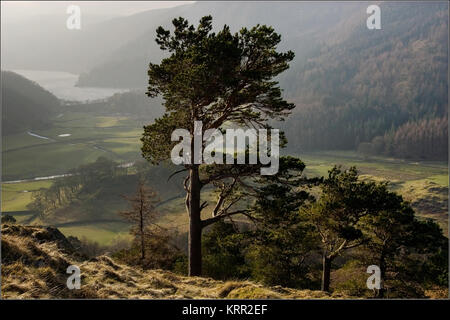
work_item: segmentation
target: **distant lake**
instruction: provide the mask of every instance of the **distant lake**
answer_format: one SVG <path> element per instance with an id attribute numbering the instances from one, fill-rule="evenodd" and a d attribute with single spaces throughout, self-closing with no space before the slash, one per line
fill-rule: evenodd
<path id="1" fill-rule="evenodd" d="M 106 88 L 84 87 L 76 87 L 75 85 L 78 80 L 78 75 L 66 72 L 48 71 L 26 70 L 21 70 L 17 69 L 12 71 L 23 76 L 28 79 L 37 83 L 60 99 L 75 101 L 82 101 L 102 99 L 109 97 L 116 93 L 128 91 L 125 89 Z"/>

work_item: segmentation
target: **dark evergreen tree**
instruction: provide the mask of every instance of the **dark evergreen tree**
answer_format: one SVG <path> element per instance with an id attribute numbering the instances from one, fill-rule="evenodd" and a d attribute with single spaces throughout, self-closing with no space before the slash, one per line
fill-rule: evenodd
<path id="1" fill-rule="evenodd" d="M 164 99 L 165 114 L 150 125 L 145 127 L 142 150 L 143 156 L 152 163 L 158 163 L 170 158 L 170 151 L 174 145 L 171 141 L 171 134 L 175 128 L 187 129 L 190 133 L 192 148 L 194 144 L 194 121 L 202 121 L 204 130 L 222 128 L 226 122 L 261 128 L 269 128 L 268 119 L 283 119 L 294 106 L 281 98 L 281 90 L 273 78 L 288 68 L 288 62 L 294 58 L 294 52 L 279 53 L 276 48 L 281 38 L 271 27 L 258 25 L 250 29 L 244 28 L 234 35 L 226 25 L 217 33 L 212 32 L 212 19 L 210 15 L 201 19 L 198 26 L 189 25 L 188 21 L 182 18 L 174 19 L 173 24 L 175 29 L 173 33 L 161 27 L 157 30 L 157 42 L 162 50 L 167 51 L 170 55 L 158 64 L 150 64 L 148 94 L 151 98 L 161 94 Z M 194 153 L 191 149 L 191 164 L 186 164 L 184 170 L 189 173 L 185 180 L 187 212 L 189 216 L 189 275 L 201 275 L 201 240 L 202 228 L 228 216 L 243 212 L 231 208 L 238 199 L 229 197 L 231 190 L 240 185 L 244 177 L 256 176 L 259 172 L 257 166 L 222 166 L 218 172 L 213 170 L 200 172 L 201 166 L 193 162 Z M 207 204 L 201 201 L 202 187 L 213 184 L 223 185 L 211 218 L 203 220 L 200 214 Z"/>

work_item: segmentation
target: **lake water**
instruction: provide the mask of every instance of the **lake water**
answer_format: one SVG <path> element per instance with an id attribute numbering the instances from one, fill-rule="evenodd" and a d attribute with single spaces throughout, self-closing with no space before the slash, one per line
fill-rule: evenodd
<path id="1" fill-rule="evenodd" d="M 10 70 L 21 75 L 28 79 L 37 83 L 60 99 L 74 101 L 84 101 L 102 99 L 112 96 L 113 94 L 128 91 L 125 89 L 103 88 L 87 87 L 76 87 L 75 85 L 78 80 L 78 75 L 66 72 L 29 70 Z"/>

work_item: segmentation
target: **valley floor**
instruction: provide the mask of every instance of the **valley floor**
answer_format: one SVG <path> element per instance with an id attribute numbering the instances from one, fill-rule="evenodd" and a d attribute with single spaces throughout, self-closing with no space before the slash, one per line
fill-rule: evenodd
<path id="1" fill-rule="evenodd" d="M 40 176 L 63 174 L 80 165 L 93 162 L 101 155 L 122 163 L 129 163 L 141 158 L 139 137 L 143 133 L 138 120 L 119 115 L 104 116 L 79 112 L 67 112 L 54 120 L 54 125 L 51 129 L 35 132 L 39 135 L 52 138 L 52 140 L 41 139 L 26 133 L 3 137 L 3 180 L 25 179 Z M 406 200 L 410 201 L 419 216 L 423 218 L 431 218 L 439 223 L 445 234 L 448 235 L 448 163 L 440 162 L 425 162 L 411 161 L 382 157 L 364 157 L 354 151 L 330 151 L 326 152 L 306 153 L 295 154 L 306 163 L 306 176 L 322 176 L 337 163 L 347 167 L 355 165 L 364 179 L 389 180 L 392 189 L 400 193 Z M 129 225 L 120 220 L 116 212 L 123 208 L 111 208 L 100 217 L 92 217 L 88 220 L 67 215 L 67 221 L 55 221 L 52 225 L 56 226 L 67 236 L 74 236 L 96 242 L 105 246 L 128 237 Z M 19 224 L 44 224 L 26 207 L 32 201 L 32 191 L 49 187 L 56 179 L 2 184 L 2 212 L 13 215 Z M 188 222 L 184 204 L 184 195 L 166 201 L 159 209 L 163 214 L 160 224 L 183 233 L 187 231 Z M 204 199 L 210 199 L 213 194 L 205 194 Z M 59 136 L 70 133 L 70 136 Z"/>

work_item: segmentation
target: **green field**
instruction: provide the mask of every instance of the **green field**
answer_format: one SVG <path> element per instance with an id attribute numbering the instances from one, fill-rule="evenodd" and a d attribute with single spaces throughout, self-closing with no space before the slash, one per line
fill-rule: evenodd
<path id="1" fill-rule="evenodd" d="M 323 153 L 305 154 L 300 156 L 307 166 L 305 174 L 309 176 L 326 175 L 328 170 L 335 164 L 341 164 L 346 167 L 354 165 L 359 169 L 362 178 L 380 181 L 390 180 L 391 188 L 403 195 L 405 199 L 411 202 L 419 216 L 433 219 L 438 222 L 446 234 L 448 234 L 448 169 L 445 163 L 415 163 L 399 160 L 382 158 L 366 159 L 361 158 L 355 153 L 340 153 Z M 85 238 L 103 244 L 109 244 L 117 238 L 127 237 L 129 225 L 118 221 L 112 222 L 93 221 L 86 223 L 73 223 L 69 225 L 62 224 L 59 228 L 64 234 Z M 22 192 L 50 186 L 51 181 L 27 182 L 3 185 L 2 194 L 3 200 L 2 211 L 17 211 L 26 210 L 26 206 L 30 200 L 30 192 Z M 158 223 L 167 228 L 184 232 L 188 231 L 188 217 L 185 211 L 184 196 L 166 202 L 157 209 L 161 212 L 161 218 Z M 207 190 L 203 195 L 203 199 L 214 202 L 214 194 Z M 19 223 L 30 216 L 15 216 Z M 206 218 L 210 213 L 206 208 L 203 214 Z M 118 219 L 114 215 L 111 219 Z M 109 218 L 103 215 L 102 219 Z"/>
<path id="2" fill-rule="evenodd" d="M 44 139 L 32 136 L 26 132 L 2 137 L 3 148 L 2 153 L 3 172 L 3 181 L 28 179 L 67 173 L 71 169 L 83 164 L 94 162 L 98 157 L 103 156 L 122 163 L 133 161 L 140 158 L 140 143 L 139 138 L 142 132 L 142 121 L 128 118 L 123 116 L 99 116 L 92 113 L 72 112 L 67 112 L 53 120 L 53 125 L 50 129 L 32 131 L 33 133 L 50 139 Z M 42 222 L 26 209 L 31 200 L 32 191 L 42 188 L 47 188 L 52 184 L 52 180 L 38 181 L 2 184 L 2 212 L 13 215 L 18 223 L 38 224 Z M 66 235 L 71 235 L 95 241 L 101 244 L 109 244 L 116 239 L 124 238 L 129 239 L 128 231 L 130 226 L 126 223 L 117 221 L 118 216 L 114 216 L 111 222 L 97 222 L 62 224 L 58 219 L 53 222 Z M 59 136 L 69 134 L 69 136 Z"/>
<path id="3" fill-rule="evenodd" d="M 305 174 L 309 176 L 321 176 L 326 175 L 329 169 L 335 164 L 340 164 L 345 167 L 356 166 L 360 174 L 362 179 L 366 179 L 378 181 L 389 181 L 391 188 L 403 196 L 404 199 L 410 202 L 419 216 L 426 218 L 431 218 L 437 221 L 446 234 L 448 234 L 448 188 L 449 184 L 448 167 L 447 163 L 441 162 L 420 162 L 378 157 L 367 158 L 361 156 L 354 152 L 341 152 L 334 152 L 310 153 L 298 155 L 305 162 L 306 166 Z"/>
<path id="4" fill-rule="evenodd" d="M 32 212 L 28 211 L 27 206 L 31 201 L 32 191 L 42 188 L 48 188 L 52 183 L 51 179 L 45 181 L 10 183 L 2 183 L 2 213 L 11 215 L 16 219 L 17 223 L 36 224 L 41 224 L 41 222 Z M 128 233 L 129 229 L 129 224 L 119 221 L 102 222 L 90 221 L 87 223 L 55 223 L 51 224 L 57 227 L 67 236 L 76 236 L 79 238 L 85 238 L 103 245 L 111 244 L 114 240 L 123 239 L 129 239 L 130 237 Z"/>
<path id="5" fill-rule="evenodd" d="M 129 162 L 140 158 L 140 143 L 139 139 L 142 132 L 142 122 L 121 116 L 99 116 L 83 113 L 69 112 L 54 120 L 54 125 L 51 129 L 33 131 L 33 133 L 49 138 L 49 140 L 31 136 L 27 132 L 3 137 L 3 150 L 2 154 L 3 166 L 3 180 L 11 180 L 28 179 L 39 176 L 44 176 L 67 173 L 71 169 L 80 165 L 95 161 L 99 156 L 104 156 L 120 162 Z M 70 133 L 70 136 L 59 136 Z"/>
<path id="6" fill-rule="evenodd" d="M 37 181 L 35 182 L 28 182 L 9 184 L 2 183 L 2 204 L 1 206 L 2 212 L 23 211 L 27 210 L 27 205 L 31 200 L 32 191 L 37 190 L 41 188 L 48 188 L 52 183 L 52 181 Z"/>
<path id="7" fill-rule="evenodd" d="M 80 239 L 87 239 L 98 243 L 101 245 L 111 245 L 114 241 L 123 240 L 130 240 L 131 236 L 129 233 L 129 225 L 125 223 L 119 222 L 96 223 L 92 223 L 87 224 L 81 223 L 76 225 L 70 226 L 57 226 L 62 233 L 67 236 L 74 236 Z"/>
<path id="8" fill-rule="evenodd" d="M 94 114 L 77 112 L 67 112 L 54 121 L 54 126 L 50 129 L 33 132 L 51 139 L 47 140 L 31 136 L 26 133 L 17 134 L 3 137 L 3 180 L 15 180 L 66 173 L 71 169 L 80 165 L 93 162 L 100 156 L 105 156 L 119 162 L 124 163 L 140 159 L 140 136 L 142 132 L 142 121 L 120 116 L 98 116 Z M 435 219 L 448 235 L 448 163 L 430 162 L 418 162 L 380 157 L 363 157 L 356 153 L 339 151 L 314 153 L 297 154 L 306 164 L 305 175 L 310 176 L 324 176 L 333 165 L 356 166 L 362 178 L 380 181 L 389 180 L 392 189 L 402 194 L 404 198 L 412 204 L 419 216 Z M 101 212 L 89 221 L 85 221 L 88 217 L 80 215 L 78 221 L 68 212 L 69 220 L 64 214 L 53 221 L 64 234 L 92 240 L 102 244 L 109 244 L 116 239 L 128 237 L 129 225 L 118 220 L 116 211 L 120 209 L 116 203 L 109 203 L 108 212 Z M 26 209 L 31 200 L 31 192 L 40 188 L 49 188 L 52 180 L 2 184 L 2 212 L 7 212 L 13 215 L 19 223 L 41 223 Z M 184 196 L 166 202 L 159 207 L 162 216 L 159 222 L 162 226 L 184 232 L 188 229 L 188 218 L 185 212 Z M 214 201 L 214 194 L 206 190 L 203 196 L 205 200 Z M 212 204 L 204 212 L 206 218 Z M 71 134 L 60 138 L 61 134 Z"/>

